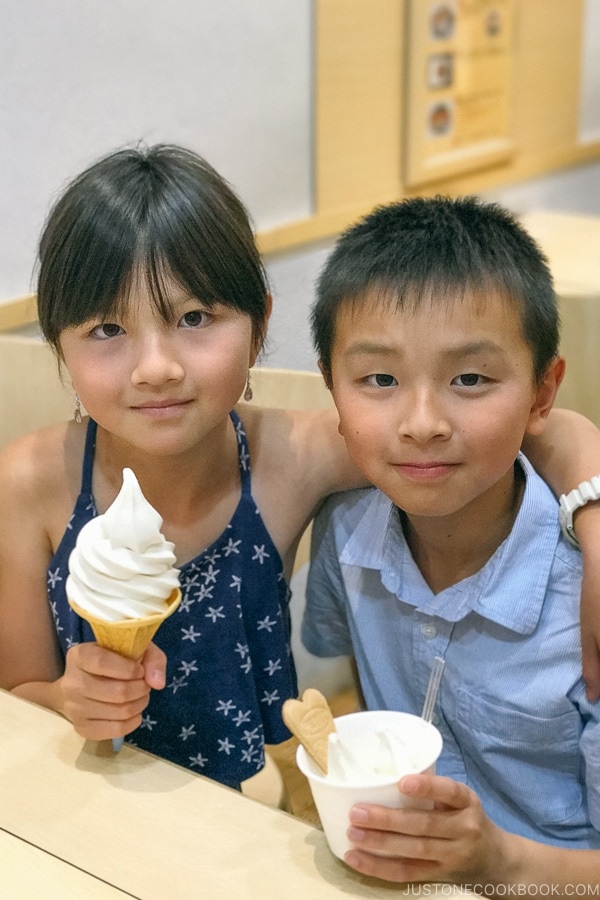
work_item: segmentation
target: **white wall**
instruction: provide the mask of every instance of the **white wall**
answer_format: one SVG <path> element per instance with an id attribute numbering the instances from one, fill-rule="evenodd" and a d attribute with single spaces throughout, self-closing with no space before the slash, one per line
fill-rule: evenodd
<path id="1" fill-rule="evenodd" d="M 233 185 L 247 205 L 258 230 L 309 215 L 311 203 L 311 0 L 118 0 L 4 0 L 0 5 L 0 196 L 0 300 L 29 292 L 37 239 L 51 199 L 66 181 L 101 155 L 127 143 L 165 141 L 183 144 L 204 155 Z"/>
<path id="2" fill-rule="evenodd" d="M 67 180 L 103 153 L 136 140 L 178 142 L 199 151 L 229 179 L 246 204 L 258 230 L 310 215 L 312 204 L 311 138 L 312 104 L 311 0 L 3 0 L 0 4 L 0 218 L 0 300 L 29 292 L 38 235 L 51 200 Z M 307 320 L 315 283 L 332 241 L 265 259 L 275 298 L 269 341 L 262 365 L 317 370 Z M 600 215 L 600 167 L 598 163 L 489 194 L 518 212 L 547 208 Z M 586 0 L 588 26 L 585 33 L 586 61 L 582 73 L 582 129 L 591 129 L 600 121 L 597 104 L 600 88 L 600 67 L 597 53 L 600 0 Z"/>

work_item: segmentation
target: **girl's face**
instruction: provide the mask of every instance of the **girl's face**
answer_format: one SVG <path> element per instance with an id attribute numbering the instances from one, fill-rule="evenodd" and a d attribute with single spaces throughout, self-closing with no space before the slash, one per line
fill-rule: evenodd
<path id="1" fill-rule="evenodd" d="M 243 392 L 249 369 L 255 361 L 257 350 L 250 316 L 224 304 L 209 308 L 174 285 L 170 293 L 173 319 L 166 323 L 157 312 L 144 285 L 135 283 L 131 290 L 125 315 L 113 320 L 93 319 L 63 331 L 60 338 L 60 350 L 74 387 L 88 413 L 104 429 L 119 439 L 148 453 L 163 454 L 185 452 L 200 442 L 225 420 Z"/>

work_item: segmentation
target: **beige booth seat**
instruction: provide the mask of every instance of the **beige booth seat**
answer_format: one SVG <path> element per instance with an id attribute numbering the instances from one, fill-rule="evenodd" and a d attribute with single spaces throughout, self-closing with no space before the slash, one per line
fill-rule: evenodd
<path id="1" fill-rule="evenodd" d="M 521 218 L 522 223 L 537 241 L 547 256 L 559 298 L 561 321 L 561 351 L 566 360 L 566 375 L 558 394 L 557 405 L 576 410 L 585 415 L 600 427 L 600 217 L 585 216 L 542 211 L 525 214 Z"/>

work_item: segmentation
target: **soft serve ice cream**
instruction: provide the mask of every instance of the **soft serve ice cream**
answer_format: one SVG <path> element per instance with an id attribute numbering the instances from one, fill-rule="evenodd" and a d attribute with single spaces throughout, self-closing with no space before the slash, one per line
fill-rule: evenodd
<path id="1" fill-rule="evenodd" d="M 115 500 L 105 513 L 90 520 L 81 530 L 69 559 L 69 574 L 66 585 L 67 597 L 84 612 L 108 622 L 142 618 L 152 614 L 164 614 L 170 596 L 179 586 L 178 571 L 175 567 L 174 545 L 165 539 L 161 531 L 163 519 L 143 495 L 132 469 L 125 468 L 123 472 L 123 485 Z"/>
<path id="2" fill-rule="evenodd" d="M 358 736 L 342 738 L 336 731 L 328 736 L 328 763 L 327 780 L 351 784 L 374 784 L 387 780 L 391 777 L 399 778 L 406 774 L 423 771 L 423 759 L 418 746 L 409 743 L 398 729 L 382 728 L 374 733 L 373 739 L 367 743 Z"/>

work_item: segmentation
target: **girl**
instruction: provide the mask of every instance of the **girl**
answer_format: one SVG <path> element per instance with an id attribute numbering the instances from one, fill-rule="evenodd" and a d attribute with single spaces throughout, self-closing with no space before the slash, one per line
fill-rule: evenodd
<path id="1" fill-rule="evenodd" d="M 123 150 L 104 158 L 73 181 L 52 211 L 41 239 L 38 302 L 40 325 L 77 393 L 75 420 L 45 429 L 13 443 L 0 458 L 0 686 L 63 714 L 83 737 L 98 740 L 132 733 L 134 744 L 234 787 L 263 766 L 265 744 L 289 737 L 280 717 L 281 703 L 297 691 L 289 645 L 288 580 L 299 537 L 326 494 L 361 483 L 347 458 L 334 413 L 296 413 L 235 406 L 245 388 L 249 397 L 249 371 L 261 350 L 271 305 L 267 285 L 245 210 L 227 184 L 201 159 L 185 149 L 162 145 L 146 150 Z M 119 491 L 124 466 L 132 467 L 147 498 L 164 518 L 163 533 L 176 546 L 183 598 L 179 611 L 165 622 L 141 662 L 133 662 L 96 646 L 88 626 L 69 609 L 64 591 L 68 558 L 82 524 L 108 507 Z M 536 455 L 555 490 L 567 490 L 600 469 L 600 441 L 594 429 L 587 459 L 571 460 L 572 445 L 551 454 L 557 433 L 568 434 L 561 415 L 582 438 L 592 427 L 574 414 L 561 413 Z M 81 420 L 80 402 L 90 416 Z"/>

